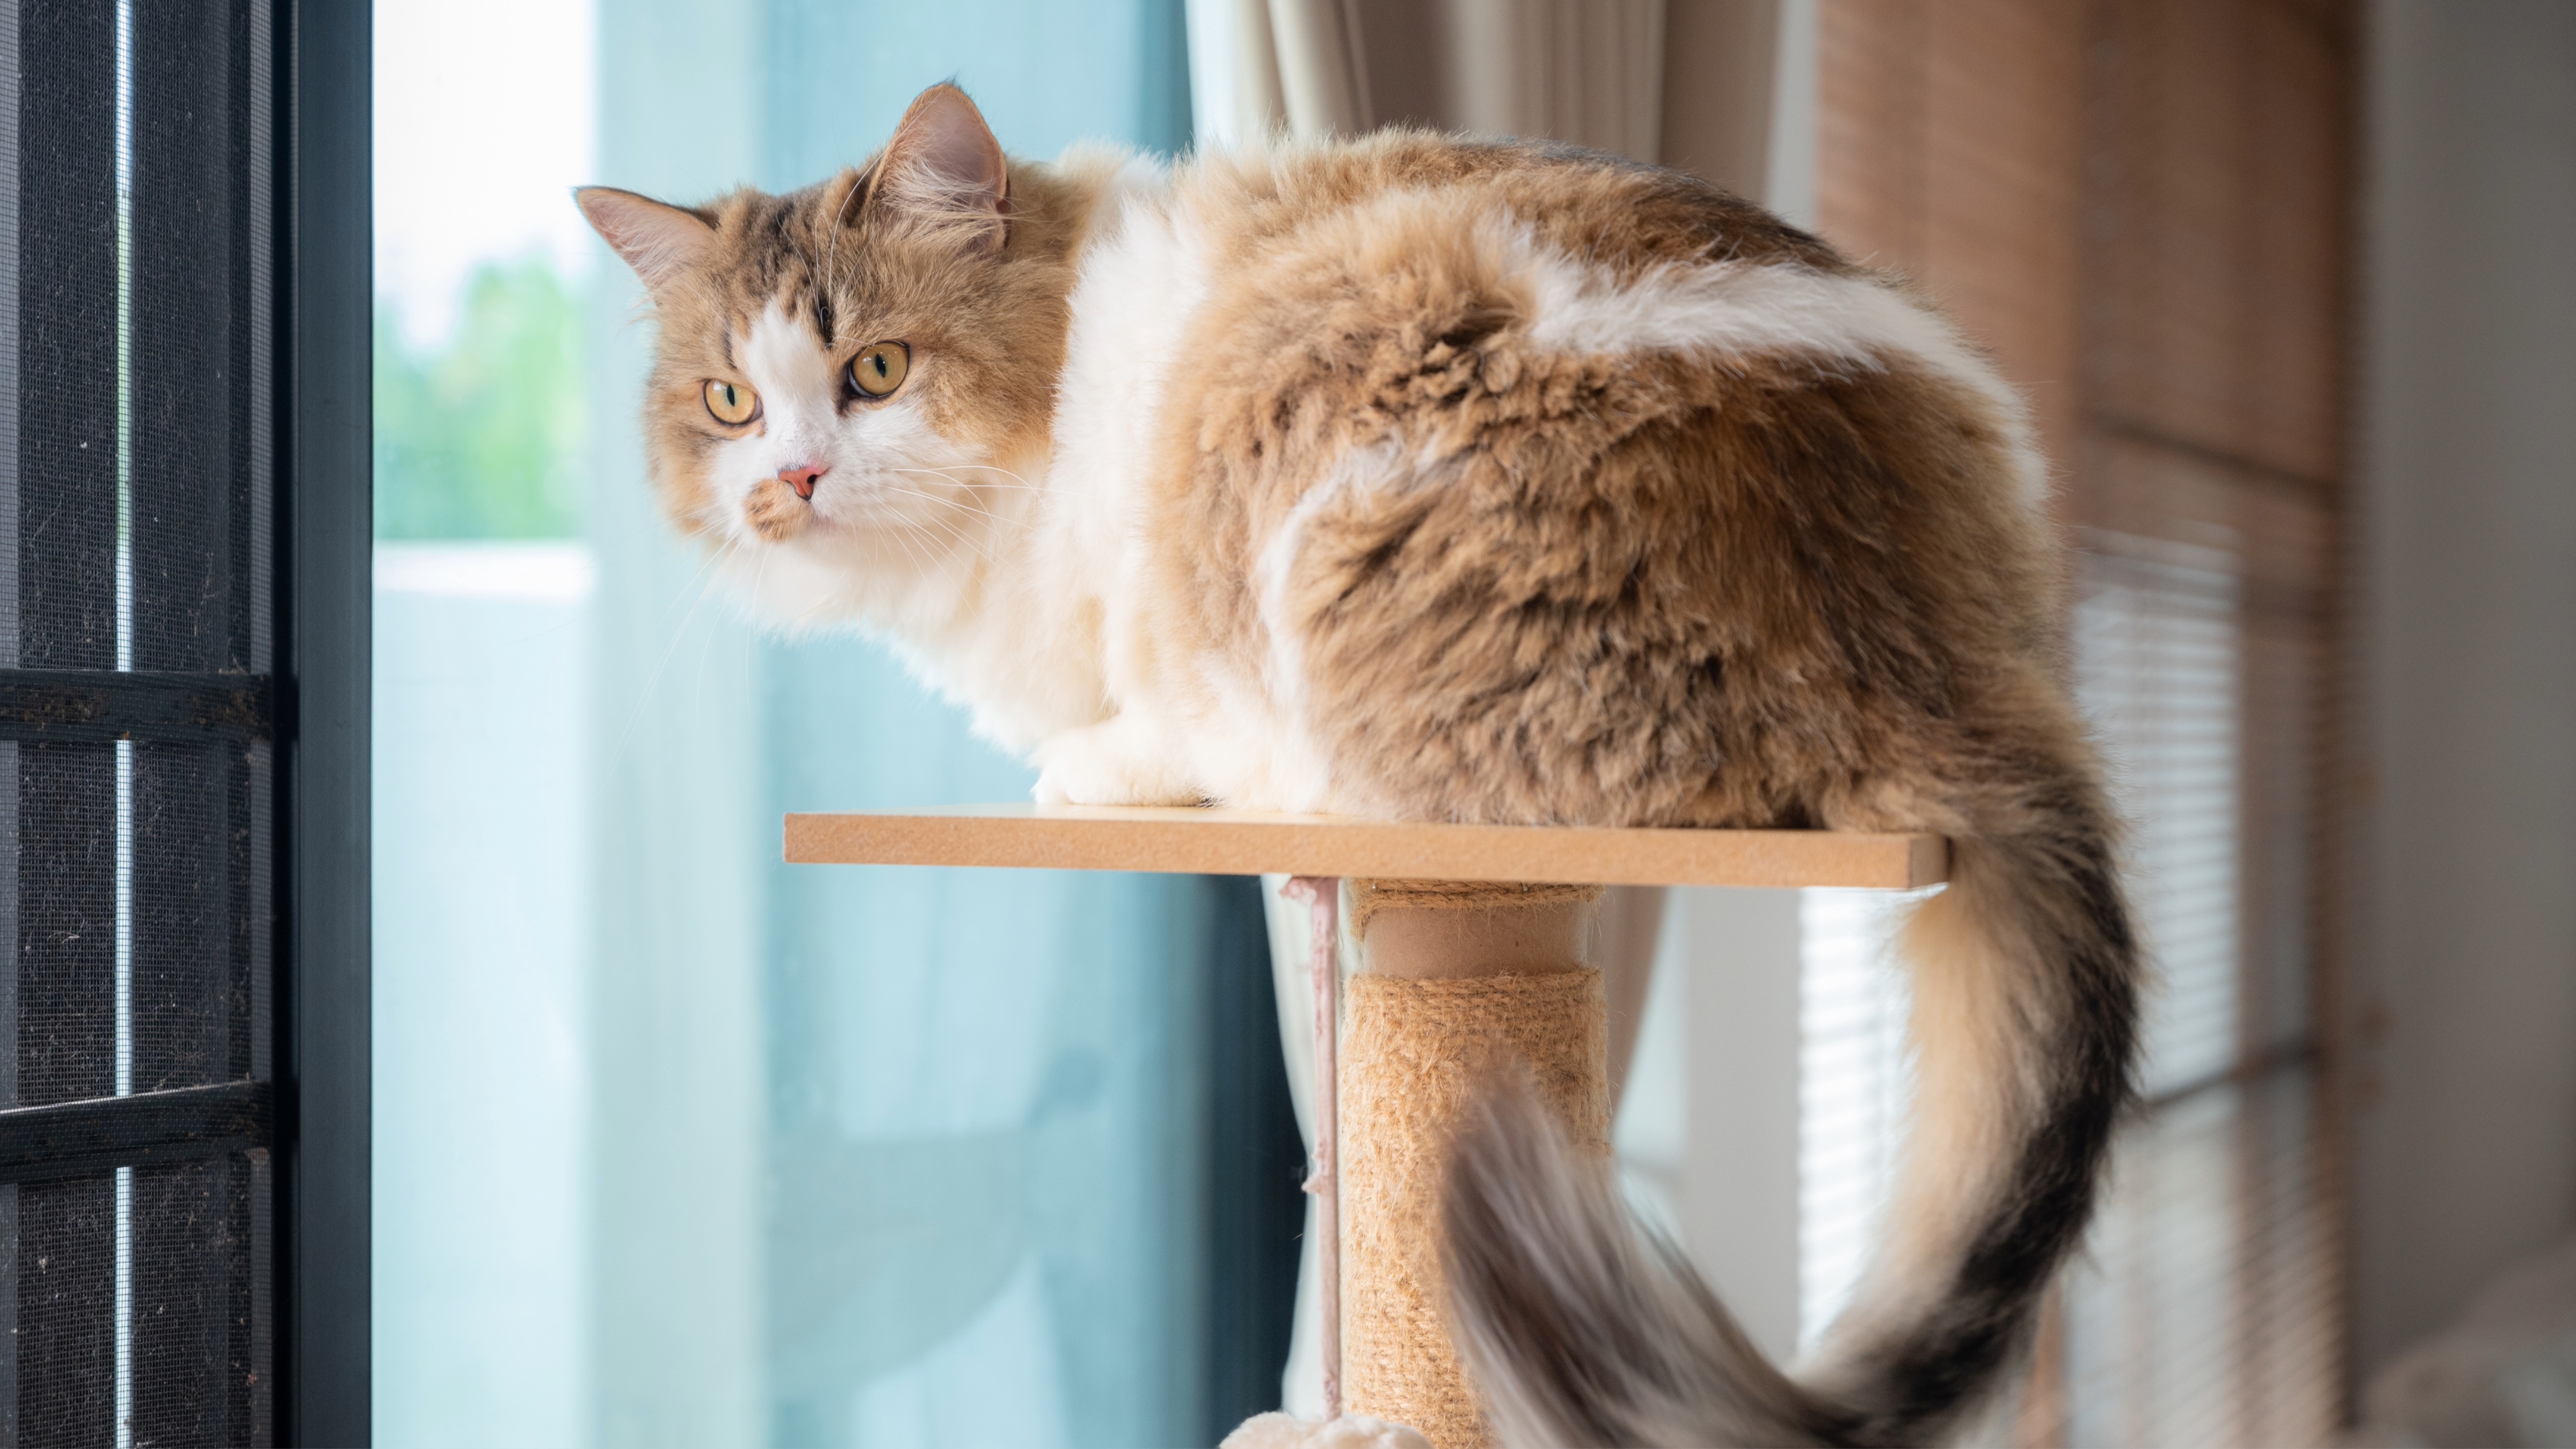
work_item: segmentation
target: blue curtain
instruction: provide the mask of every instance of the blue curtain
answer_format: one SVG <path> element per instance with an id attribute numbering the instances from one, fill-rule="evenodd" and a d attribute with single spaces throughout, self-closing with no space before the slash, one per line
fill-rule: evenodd
<path id="1" fill-rule="evenodd" d="M 876 646 L 856 640 L 773 642 L 742 626 L 652 514 L 632 428 L 642 354 L 630 278 L 609 266 L 593 311 L 594 414 L 602 419 L 590 533 L 600 564 L 589 719 L 594 948 L 589 969 L 588 1371 L 593 1437 L 603 1444 L 1163 1445 L 1202 1435 L 1203 964 L 1217 897 L 1198 879 L 776 865 L 781 812 L 1025 798 L 1031 773 L 979 743 Z M 1013 153 L 1042 157 L 1081 137 L 1176 150 L 1189 115 L 1178 0 L 930 5 L 601 0 L 601 181 L 690 201 L 742 182 L 794 187 L 866 155 L 923 85 L 954 76 L 975 96 Z"/>

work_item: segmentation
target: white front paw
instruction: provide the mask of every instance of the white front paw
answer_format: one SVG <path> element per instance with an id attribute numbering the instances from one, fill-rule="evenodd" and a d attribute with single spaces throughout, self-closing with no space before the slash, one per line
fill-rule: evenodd
<path id="1" fill-rule="evenodd" d="M 1049 764 L 1042 767 L 1032 793 L 1036 802 L 1042 805 L 1061 805 L 1097 802 L 1077 798 L 1066 781 L 1064 773 L 1057 765 Z"/>
<path id="2" fill-rule="evenodd" d="M 1114 720 L 1056 736 L 1041 744 L 1036 753 L 1041 772 L 1033 793 L 1039 804 L 1120 805 L 1196 804 L 1200 793 L 1177 774 L 1167 754 L 1151 749 L 1138 731 Z"/>

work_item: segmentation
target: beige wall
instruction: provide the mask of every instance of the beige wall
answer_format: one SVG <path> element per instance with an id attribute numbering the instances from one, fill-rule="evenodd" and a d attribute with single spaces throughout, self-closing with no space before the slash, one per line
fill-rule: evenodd
<path id="1" fill-rule="evenodd" d="M 2363 495 L 2369 826 L 2358 894 L 2356 1265 L 2358 1358 L 2365 1373 L 2406 1342 L 2438 1328 L 2495 1269 L 2576 1227 L 2576 266 L 2576 8 L 2557 0 L 2379 0 L 2372 7 L 2360 429 Z"/>
<path id="2" fill-rule="evenodd" d="M 1669 0 L 1665 15 L 1665 45 L 1659 162 L 1686 170 L 1747 197 L 1764 198 L 1771 179 L 1776 58 L 1780 54 L 1783 8 L 1776 0 Z"/>

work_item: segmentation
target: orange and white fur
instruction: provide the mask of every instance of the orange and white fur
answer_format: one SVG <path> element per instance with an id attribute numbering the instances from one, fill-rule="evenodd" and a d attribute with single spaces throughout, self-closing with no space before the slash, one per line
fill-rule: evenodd
<path id="1" fill-rule="evenodd" d="M 1954 839 L 1952 882 L 1911 923 L 1919 1113 L 1886 1244 L 1860 1303 L 1795 1379 L 1760 1359 L 1679 1260 L 1634 1232 L 1592 1165 L 1507 1092 L 1458 1146 L 1446 1238 L 1453 1329 L 1505 1443 L 1917 1443 L 1952 1429 L 2011 1366 L 2050 1274 L 2077 1241 L 2130 1075 L 2139 967 L 2112 861 L 2113 822 L 2057 656 L 2058 551 L 2042 511 L 2045 474 L 2020 402 L 1979 352 L 1919 297 L 1754 207 L 1685 176 L 1573 150 L 1404 132 L 1163 162 L 1097 149 L 1042 164 L 1007 159 L 963 93 L 935 87 L 868 164 L 783 197 L 744 191 L 689 209 L 595 187 L 580 204 L 647 286 L 660 334 L 644 412 L 662 502 L 758 611 L 788 631 L 855 627 L 883 636 L 994 740 L 1035 760 L 1044 801 L 1224 805 L 1476 822 L 1934 830 Z"/>

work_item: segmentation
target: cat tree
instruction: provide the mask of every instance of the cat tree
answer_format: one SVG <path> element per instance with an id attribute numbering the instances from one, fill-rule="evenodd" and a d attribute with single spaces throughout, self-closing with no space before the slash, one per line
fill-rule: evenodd
<path id="1" fill-rule="evenodd" d="M 1487 1442 L 1473 1396 L 1443 1328 L 1434 1229 L 1443 1145 L 1480 1070 L 1501 1056 L 1520 1060 L 1576 1140 L 1608 1152 L 1607 1024 L 1600 975 L 1585 959 L 1586 926 L 1602 886 L 1617 884 L 1916 889 L 1944 879 L 1948 845 L 1938 836 L 1814 832 L 1544 828 L 1403 824 L 1215 810 L 1014 806 L 787 816 L 784 846 L 789 863 L 973 866 L 1292 876 L 1288 891 L 1309 903 L 1315 1014 L 1314 1162 L 1326 1412 L 1367 1414 L 1415 1426 L 1440 1449 L 1467 1449 Z"/>

